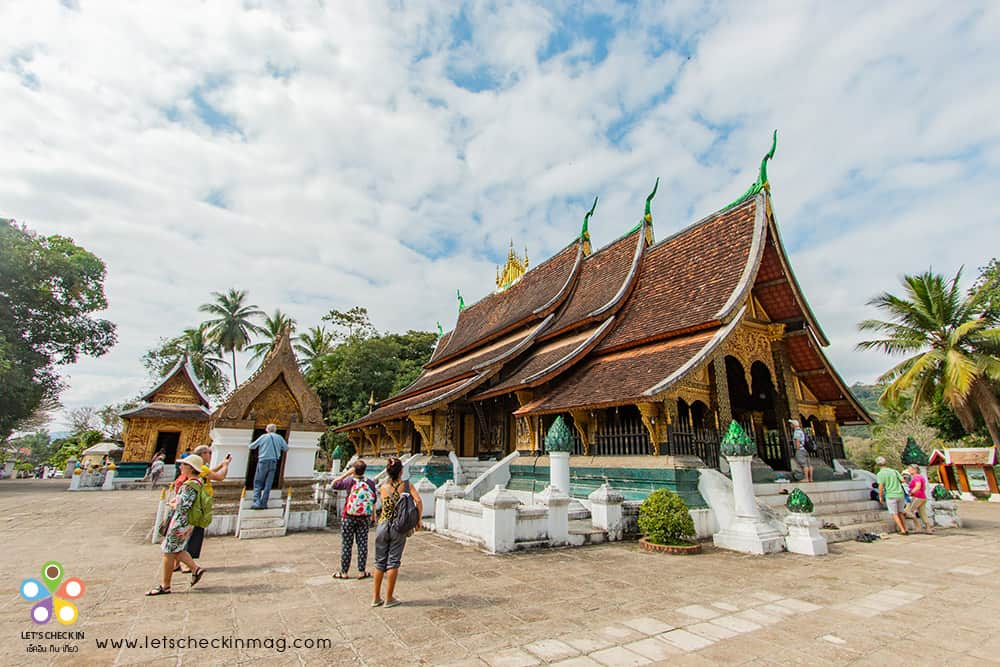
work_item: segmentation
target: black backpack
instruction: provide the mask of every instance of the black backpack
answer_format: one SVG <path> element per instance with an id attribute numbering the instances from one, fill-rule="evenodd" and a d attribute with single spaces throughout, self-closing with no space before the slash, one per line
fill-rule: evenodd
<path id="1" fill-rule="evenodd" d="M 399 533 L 408 534 L 416 528 L 421 518 L 415 502 L 412 496 L 412 485 L 406 481 L 406 490 L 401 493 L 395 507 L 394 514 L 390 522 L 391 527 Z"/>
<path id="2" fill-rule="evenodd" d="M 808 453 L 812 454 L 816 453 L 817 449 L 815 440 L 813 435 L 806 430 L 804 440 L 804 447 Z"/>

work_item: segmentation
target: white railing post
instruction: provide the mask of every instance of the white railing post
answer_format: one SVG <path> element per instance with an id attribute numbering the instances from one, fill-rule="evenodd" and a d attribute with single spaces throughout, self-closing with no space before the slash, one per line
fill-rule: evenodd
<path id="1" fill-rule="evenodd" d="M 239 537 L 242 515 L 245 507 L 243 507 L 246 494 L 246 488 L 243 488 L 241 492 L 238 509 L 236 524 L 234 531 L 234 536 Z"/>
<path id="2" fill-rule="evenodd" d="M 157 507 L 156 514 L 151 534 L 151 543 L 156 544 L 159 540 L 159 526 L 164 518 L 164 511 L 166 503 L 166 487 L 161 492 L 160 498 Z"/>
<path id="3" fill-rule="evenodd" d="M 285 509 L 283 519 L 284 526 L 287 528 L 290 515 L 292 498 L 292 490 L 290 487 L 287 491 Z"/>

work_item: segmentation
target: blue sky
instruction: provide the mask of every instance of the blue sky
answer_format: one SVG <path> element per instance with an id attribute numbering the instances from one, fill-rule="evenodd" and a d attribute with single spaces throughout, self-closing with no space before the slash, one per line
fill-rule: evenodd
<path id="1" fill-rule="evenodd" d="M 728 203 L 751 183 L 775 127 L 779 146 L 769 170 L 778 221 L 800 281 L 832 344 L 828 353 L 847 380 L 871 380 L 889 364 L 884 357 L 856 352 L 857 322 L 872 315 L 864 303 L 879 291 L 896 289 L 901 275 L 932 268 L 951 275 L 963 264 L 969 276 L 1000 247 L 1000 229 L 992 206 L 1000 170 L 1000 78 L 1000 12 L 994 3 L 583 3 L 311 3 L 276 9 L 223 0 L 146 6 L 17 1 L 0 6 L 0 136 L 6 151 L 0 167 L 0 212 L 45 233 L 68 234 L 107 261 L 110 318 L 119 324 L 120 342 L 110 354 L 67 368 L 66 406 L 100 405 L 133 396 L 149 382 L 139 362 L 143 351 L 200 320 L 197 308 L 214 289 L 245 288 L 258 306 L 290 312 L 305 329 L 330 309 L 366 305 L 381 330 L 450 328 L 456 317 L 455 289 L 471 303 L 488 293 L 511 240 L 537 263 L 573 239 L 595 194 L 602 198 L 590 228 L 596 246 L 608 243 L 635 224 L 655 177 L 662 181 L 653 209 L 657 236 L 662 238 Z"/>

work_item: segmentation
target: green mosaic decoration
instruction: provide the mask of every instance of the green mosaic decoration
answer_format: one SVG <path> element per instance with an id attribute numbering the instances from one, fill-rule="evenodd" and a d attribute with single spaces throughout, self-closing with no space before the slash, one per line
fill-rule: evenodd
<path id="1" fill-rule="evenodd" d="M 463 298 L 459 290 L 457 290 L 458 308 L 460 314 L 465 308 L 465 303 Z"/>
<path id="2" fill-rule="evenodd" d="M 589 221 L 595 210 L 598 202 L 598 197 L 595 196 L 594 202 L 590 210 L 585 215 L 581 232 L 580 237 L 581 240 L 590 241 L 589 226 Z"/>
<path id="3" fill-rule="evenodd" d="M 953 500 L 952 493 L 944 486 L 939 484 L 934 487 L 932 493 L 932 499 L 939 501 Z"/>
<path id="4" fill-rule="evenodd" d="M 723 210 L 730 208 L 758 194 L 761 190 L 765 190 L 769 191 L 769 183 L 767 175 L 767 162 L 773 158 L 776 149 L 777 133 L 775 129 L 773 133 L 772 145 L 768 153 L 765 154 L 761 162 L 758 178 L 741 196 L 726 206 Z"/>
<path id="5" fill-rule="evenodd" d="M 925 452 L 921 449 L 912 436 L 908 436 L 906 444 L 902 452 L 901 457 L 902 463 L 907 465 L 914 464 L 921 466 L 928 466 L 929 458 Z"/>
<path id="6" fill-rule="evenodd" d="M 573 444 L 572 439 L 572 435 L 562 415 L 558 415 L 547 433 L 544 442 L 546 452 L 571 452 Z"/>
<path id="7" fill-rule="evenodd" d="M 756 454 L 756 444 L 745 432 L 734 419 L 730 424 L 721 442 L 721 453 L 726 456 L 752 456 Z"/>
<path id="8" fill-rule="evenodd" d="M 786 507 L 790 512 L 797 513 L 812 513 L 814 509 L 814 504 L 805 492 L 796 486 L 790 494 L 786 502 Z"/>

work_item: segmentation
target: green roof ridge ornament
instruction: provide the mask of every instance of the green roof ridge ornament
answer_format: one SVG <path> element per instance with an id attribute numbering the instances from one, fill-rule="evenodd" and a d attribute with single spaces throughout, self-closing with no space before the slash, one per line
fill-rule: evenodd
<path id="1" fill-rule="evenodd" d="M 652 191 L 647 197 L 645 201 L 644 217 L 623 236 L 628 236 L 640 229 L 644 220 L 650 227 L 647 231 L 647 239 L 651 245 L 652 243 L 652 232 L 651 227 L 652 223 L 651 206 L 651 202 L 657 193 L 659 181 L 659 177 L 657 177 Z"/>
<path id="2" fill-rule="evenodd" d="M 437 321 L 438 339 L 440 339 L 443 337 L 444 331 L 443 333 L 443 328 L 440 322 L 441 321 Z"/>
<path id="3" fill-rule="evenodd" d="M 570 431 L 562 415 L 558 415 L 549 429 L 544 440 L 544 444 L 546 452 L 571 452 L 573 443 Z"/>
<path id="4" fill-rule="evenodd" d="M 726 456 L 752 456 L 756 454 L 756 443 L 748 436 L 739 423 L 734 420 L 732 420 L 721 442 L 721 453 Z"/>
<path id="5" fill-rule="evenodd" d="M 814 509 L 814 504 L 806 493 L 796 486 L 790 493 L 786 502 L 786 508 L 793 513 L 805 514 L 812 513 Z"/>
<path id="6" fill-rule="evenodd" d="M 589 221 L 595 210 L 598 202 L 599 197 L 595 196 L 594 202 L 590 210 L 585 215 L 580 236 L 579 237 L 583 244 L 583 251 L 585 256 L 591 254 L 592 249 L 589 231 Z"/>
<path id="7" fill-rule="evenodd" d="M 460 292 L 460 290 L 456 290 L 457 294 L 458 306 L 459 314 L 465 309 L 465 303 L 463 298 Z"/>
<path id="8" fill-rule="evenodd" d="M 906 444 L 901 454 L 901 462 L 906 465 L 915 464 L 919 466 L 927 466 L 929 461 L 929 457 L 920 447 L 912 436 L 908 436 Z"/>
<path id="9" fill-rule="evenodd" d="M 742 195 L 722 209 L 723 210 L 730 208 L 749 199 L 757 194 L 762 190 L 770 191 L 769 181 L 767 175 L 767 162 L 773 158 L 776 149 L 777 135 L 777 130 L 773 130 L 772 145 L 770 149 L 763 157 L 761 161 L 758 178 Z"/>

